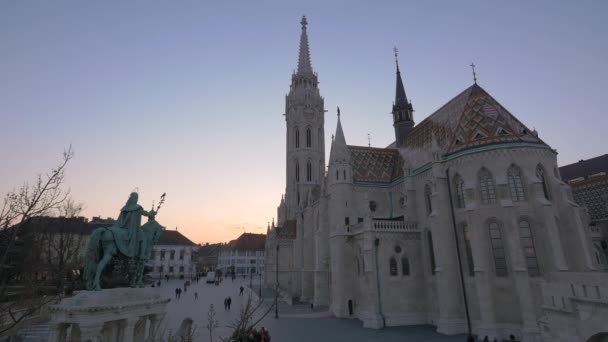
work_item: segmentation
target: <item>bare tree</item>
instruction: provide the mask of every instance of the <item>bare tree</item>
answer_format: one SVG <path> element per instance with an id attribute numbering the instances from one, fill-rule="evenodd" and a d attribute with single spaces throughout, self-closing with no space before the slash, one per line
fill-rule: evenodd
<path id="1" fill-rule="evenodd" d="M 14 270 L 14 260 L 10 260 L 9 256 L 15 253 L 16 246 L 20 243 L 26 248 L 29 241 L 17 241 L 22 228 L 27 221 L 34 217 L 50 214 L 54 210 L 58 210 L 68 197 L 69 192 L 63 189 L 66 166 L 73 156 L 73 151 L 71 145 L 63 154 L 61 161 L 49 173 L 39 174 L 31 184 L 26 182 L 17 190 L 10 191 L 6 194 L 0 207 L 0 335 L 14 327 L 38 311 L 41 307 L 54 300 L 51 296 L 45 296 L 41 295 L 36 276 L 38 272 L 35 268 L 39 266 L 40 256 L 38 252 L 28 254 L 28 260 L 19 260 L 19 262 L 27 267 L 34 268 L 22 278 L 24 291 L 18 301 L 10 301 L 7 295 L 8 283 L 15 274 Z"/>
<path id="2" fill-rule="evenodd" d="M 232 329 L 232 334 L 227 338 L 222 338 L 222 341 L 227 342 L 231 342 L 244 341 L 248 340 L 248 335 L 251 334 L 259 322 L 263 320 L 271 311 L 277 303 L 275 301 L 270 305 L 266 307 L 262 298 L 255 304 L 251 295 L 249 295 L 245 304 L 241 309 L 239 315 L 228 327 Z"/>

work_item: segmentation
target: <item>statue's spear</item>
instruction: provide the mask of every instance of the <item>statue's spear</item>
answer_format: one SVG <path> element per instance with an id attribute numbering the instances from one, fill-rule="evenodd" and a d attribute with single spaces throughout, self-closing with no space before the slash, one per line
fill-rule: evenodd
<path id="1" fill-rule="evenodd" d="M 156 210 L 155 211 L 157 214 L 158 212 L 165 200 L 165 197 L 166 193 L 163 193 L 160 198 L 160 201 L 158 206 Z"/>

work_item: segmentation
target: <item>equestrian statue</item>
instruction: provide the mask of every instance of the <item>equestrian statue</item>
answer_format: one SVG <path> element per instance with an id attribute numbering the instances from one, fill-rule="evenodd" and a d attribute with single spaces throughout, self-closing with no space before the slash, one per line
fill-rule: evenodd
<path id="1" fill-rule="evenodd" d="M 150 256 L 153 245 L 159 240 L 163 227 L 154 219 L 164 201 L 165 194 L 162 195 L 156 211 L 153 203 L 151 212 L 145 211 L 138 203 L 138 192 L 132 192 L 120 213 L 118 219 L 112 226 L 95 229 L 91 235 L 87 244 L 86 250 L 84 276 L 87 290 L 101 290 L 100 281 L 102 273 L 114 256 L 118 254 L 128 260 L 125 272 L 131 287 L 144 287 L 143 278 L 144 267 Z M 148 221 L 141 226 L 141 215 L 148 217 Z"/>

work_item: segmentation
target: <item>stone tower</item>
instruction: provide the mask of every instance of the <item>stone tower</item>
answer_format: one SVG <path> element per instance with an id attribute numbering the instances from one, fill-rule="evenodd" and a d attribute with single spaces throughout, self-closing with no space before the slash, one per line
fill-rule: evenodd
<path id="1" fill-rule="evenodd" d="M 393 124 L 395 131 L 396 147 L 404 147 L 406 139 L 408 134 L 414 126 L 413 115 L 413 108 L 411 102 L 408 102 L 400 72 L 398 62 L 396 58 L 396 93 L 392 111 L 393 117 Z M 397 59 L 397 55 L 395 52 L 395 56 Z"/>
<path id="2" fill-rule="evenodd" d="M 293 219 L 300 208 L 306 205 L 310 197 L 318 198 L 320 191 L 320 186 L 323 180 L 325 167 L 324 124 L 324 100 L 319 94 L 317 74 L 313 70 L 311 64 L 307 33 L 307 21 L 305 15 L 301 21 L 302 28 L 300 40 L 298 66 L 297 70 L 292 76 L 292 82 L 286 100 L 285 116 L 287 132 L 286 137 L 286 194 L 285 198 L 286 210 L 286 219 Z"/>

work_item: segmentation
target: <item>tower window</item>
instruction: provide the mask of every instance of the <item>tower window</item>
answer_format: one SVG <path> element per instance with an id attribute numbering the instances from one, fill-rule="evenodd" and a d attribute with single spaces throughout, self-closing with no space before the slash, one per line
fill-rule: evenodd
<path id="1" fill-rule="evenodd" d="M 405 256 L 401 258 L 402 266 L 402 275 L 405 276 L 409 276 L 410 274 L 410 270 L 409 259 Z"/>
<path id="2" fill-rule="evenodd" d="M 427 213 L 428 214 L 430 214 L 432 211 L 431 192 L 430 186 L 427 183 L 424 188 L 424 195 Z"/>
<path id="3" fill-rule="evenodd" d="M 521 220 L 519 223 L 519 230 L 521 242 L 524 253 L 527 268 L 529 276 L 539 276 L 540 274 L 538 262 L 536 254 L 529 222 L 526 220 Z"/>
<path id="4" fill-rule="evenodd" d="M 507 277 L 507 265 L 506 261 L 505 250 L 501 236 L 500 228 L 497 222 L 491 222 L 489 225 L 489 230 L 494 261 L 495 264 L 496 276 L 503 277 Z"/>
<path id="5" fill-rule="evenodd" d="M 296 182 L 299 182 L 300 180 L 300 171 L 299 164 L 296 160 L 295 170 L 295 174 Z"/>
<path id="6" fill-rule="evenodd" d="M 346 170 L 343 170 L 343 179 L 346 180 Z"/>
<path id="7" fill-rule="evenodd" d="M 453 181 L 455 189 L 456 205 L 457 208 L 463 208 L 465 207 L 464 186 L 464 182 L 462 178 L 458 175 L 456 175 Z"/>
<path id="8" fill-rule="evenodd" d="M 298 148 L 300 147 L 300 137 L 299 130 L 300 129 L 296 128 L 295 133 L 295 147 Z"/>
<path id="9" fill-rule="evenodd" d="M 339 179 L 339 172 L 340 171 L 336 170 L 336 181 L 340 180 Z"/>
<path id="10" fill-rule="evenodd" d="M 548 186 L 545 174 L 544 168 L 539 164 L 536 169 L 536 174 L 537 178 L 541 181 L 544 197 L 548 200 L 550 200 L 550 195 Z"/>
<path id="11" fill-rule="evenodd" d="M 311 135 L 311 130 L 312 129 L 308 128 L 306 130 L 306 147 L 311 147 L 312 138 Z"/>
<path id="12" fill-rule="evenodd" d="M 519 167 L 513 165 L 508 169 L 507 176 L 508 184 L 510 191 L 512 201 L 516 202 L 525 200 L 525 195 L 523 187 L 523 184 L 521 176 L 521 171 Z"/>
<path id="13" fill-rule="evenodd" d="M 307 168 L 306 172 L 307 172 L 306 176 L 306 180 L 309 182 L 313 181 L 312 180 L 312 166 L 310 161 L 307 161 Z"/>
<path id="14" fill-rule="evenodd" d="M 495 203 L 496 199 L 494 180 L 490 172 L 486 168 L 482 168 L 480 171 L 478 176 L 481 194 L 482 204 L 488 204 Z"/>
<path id="15" fill-rule="evenodd" d="M 397 266 L 397 262 L 395 258 L 393 257 L 391 257 L 389 263 L 390 276 L 396 276 L 398 275 Z"/>

